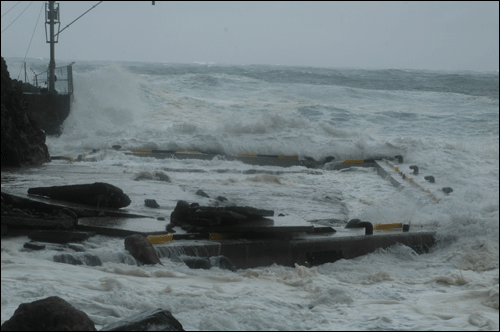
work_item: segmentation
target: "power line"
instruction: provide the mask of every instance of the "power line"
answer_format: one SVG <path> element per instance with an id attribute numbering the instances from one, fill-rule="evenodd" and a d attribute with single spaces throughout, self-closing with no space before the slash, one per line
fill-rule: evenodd
<path id="1" fill-rule="evenodd" d="M 0 16 L 3 17 L 15 7 L 20 3 L 22 2 L 20 1 L 19 1 L 12 7 L 10 8 L 12 9 L 10 9 L 2 15 Z"/>
<path id="2" fill-rule="evenodd" d="M 39 20 L 42 11 L 45 4 L 43 1 L 42 4 L 37 20 L 37 21 L 35 25 L 34 30 L 32 34 L 32 36 L 29 43 L 28 48 L 25 55 L 23 62 L 24 63 L 28 53 L 30 46 L 36 30 Z M 22 66 L 21 69 L 19 73 L 18 78 L 18 80 L 22 71 Z"/>
<path id="3" fill-rule="evenodd" d="M 69 24 L 56 34 L 53 36 L 57 36 L 68 27 L 76 21 L 98 5 L 104 1 L 101 1 L 95 5 L 88 10 L 73 21 Z"/>
<path id="4" fill-rule="evenodd" d="M 30 6 L 34 1 L 31 1 L 29 5 L 20 13 L 12 23 L 3 30 L 0 32 L 2 33 L 8 28 L 23 14 Z"/>

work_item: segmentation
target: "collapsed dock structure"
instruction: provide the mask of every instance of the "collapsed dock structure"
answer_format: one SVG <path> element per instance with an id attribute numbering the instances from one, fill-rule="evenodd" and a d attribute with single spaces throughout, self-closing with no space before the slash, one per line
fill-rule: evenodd
<path id="1" fill-rule="evenodd" d="M 92 207 L 32 195 L 25 197 L 41 204 L 55 204 L 60 208 L 73 209 L 79 220 L 75 228 L 78 232 L 93 232 L 100 235 L 124 237 L 139 234 L 150 240 L 159 256 L 174 259 L 180 256 L 196 256 L 204 259 L 225 256 L 238 268 L 249 268 L 274 264 L 289 266 L 296 264 L 311 266 L 344 259 L 349 259 L 370 253 L 378 249 L 384 249 L 399 243 L 410 247 L 417 253 L 427 252 L 434 243 L 435 230 L 430 228 L 419 228 L 411 226 L 406 219 L 400 222 L 374 225 L 368 220 L 364 221 L 353 219 L 347 224 L 327 226 L 289 216 L 274 216 L 274 211 L 235 206 L 209 207 L 201 206 L 197 203 L 177 203 L 185 207 L 186 214 L 182 217 L 175 208 L 170 217 L 170 221 L 161 222 L 150 216 L 127 213 L 116 209 Z M 122 151 L 116 145 L 114 149 L 131 155 L 143 157 L 210 160 L 215 157 L 227 160 L 236 160 L 253 165 L 279 166 L 283 167 L 296 166 L 321 169 L 328 171 L 341 170 L 352 167 L 370 167 L 376 169 L 381 181 L 388 181 L 395 187 L 412 186 L 428 194 L 433 194 L 414 178 L 416 166 L 409 166 L 413 173 L 402 172 L 403 156 L 398 156 L 380 159 L 355 159 L 336 162 L 331 158 L 320 161 L 292 156 L 246 154 L 234 156 L 223 156 L 195 151 L 138 150 Z M 106 157 L 106 151 L 95 150 L 75 158 L 64 156 L 54 156 L 53 159 L 65 160 L 71 163 L 100 160 Z M 437 196 L 433 195 L 434 202 L 439 202 Z M 148 229 L 144 229 L 143 225 L 150 225 Z"/>

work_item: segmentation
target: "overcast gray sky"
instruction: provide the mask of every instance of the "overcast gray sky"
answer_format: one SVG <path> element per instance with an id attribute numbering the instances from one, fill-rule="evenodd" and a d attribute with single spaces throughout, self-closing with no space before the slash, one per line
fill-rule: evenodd
<path id="1" fill-rule="evenodd" d="M 56 65 L 58 60 L 92 60 L 137 61 L 176 63 L 210 62 L 221 64 L 274 64 L 324 67 L 381 69 L 385 68 L 412 69 L 498 71 L 499 67 L 499 2 L 259 2 L 158 2 L 153 6 L 151 1 L 102 2 L 61 34 L 56 49 Z M 24 57 L 41 7 L 42 1 L 35 1 L 1 36 L 1 55 L 5 57 Z M 98 2 L 96 1 L 62 1 L 60 5 L 61 29 Z M 29 58 L 49 58 L 49 44 L 45 43 L 44 16 L 43 11 L 28 54 Z M 3 31 L 30 3 L 23 1 L 1 19 L 1 27 Z M 1 1 L 2 16 L 18 2 L 14 1 Z"/>

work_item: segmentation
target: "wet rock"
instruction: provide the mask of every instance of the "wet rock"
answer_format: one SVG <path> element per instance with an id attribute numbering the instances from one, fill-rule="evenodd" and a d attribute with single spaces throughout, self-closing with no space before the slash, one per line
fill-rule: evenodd
<path id="1" fill-rule="evenodd" d="M 187 217 L 189 214 L 189 203 L 185 201 L 181 200 L 179 200 L 173 212 L 171 213 L 170 218 L 170 222 L 174 225 L 181 225 L 182 221 L 187 219 Z"/>
<path id="2" fill-rule="evenodd" d="M 204 192 L 204 191 L 200 189 L 200 191 L 199 189 L 196 193 L 196 195 L 202 196 L 208 198 L 209 198 L 209 195 Z"/>
<path id="3" fill-rule="evenodd" d="M 451 187 L 443 187 L 442 190 L 444 193 L 448 195 L 449 194 L 454 191 L 453 190 Z"/>
<path id="4" fill-rule="evenodd" d="M 133 180 L 143 180 L 141 179 L 153 180 L 155 179 L 152 173 L 143 171 L 145 172 L 142 172 L 136 173 L 136 178 Z"/>
<path id="5" fill-rule="evenodd" d="M 84 254 L 84 259 L 85 265 L 90 266 L 102 266 L 102 262 L 98 256 L 90 254 Z"/>
<path id="6" fill-rule="evenodd" d="M 159 264 L 163 265 L 160 261 L 156 251 L 153 246 L 144 236 L 137 234 L 125 237 L 125 249 L 138 261 L 143 264 Z"/>
<path id="7" fill-rule="evenodd" d="M 152 174 L 160 181 L 169 182 L 171 182 L 171 180 L 169 176 L 164 173 L 160 171 L 157 171 Z"/>
<path id="8" fill-rule="evenodd" d="M 38 230 L 31 232 L 28 236 L 31 240 L 43 242 L 58 243 L 65 243 L 72 242 L 83 241 L 87 239 L 91 236 L 95 236 L 95 232 L 84 232 L 74 231 L 52 230 Z"/>
<path id="9" fill-rule="evenodd" d="M 28 194 L 40 195 L 49 197 L 55 199 L 92 206 L 101 207 L 119 208 L 128 206 L 131 202 L 130 198 L 119 188 L 107 183 L 96 182 L 92 184 L 61 186 L 30 188 Z"/>
<path id="10" fill-rule="evenodd" d="M 79 259 L 74 257 L 73 255 L 65 253 L 66 254 L 59 254 L 54 256 L 53 259 L 54 262 L 63 263 L 74 265 L 84 265 L 84 263 Z"/>
<path id="11" fill-rule="evenodd" d="M 68 244 L 67 247 L 77 252 L 82 252 L 86 251 L 85 247 L 83 245 L 75 244 Z"/>
<path id="12" fill-rule="evenodd" d="M 228 199 L 227 198 L 222 196 L 218 196 L 216 199 L 221 202 L 228 201 Z"/>
<path id="13" fill-rule="evenodd" d="M 181 257 L 181 259 L 189 268 L 194 269 L 209 269 L 213 266 L 208 258 L 198 257 Z"/>
<path id="14" fill-rule="evenodd" d="M 41 250 L 45 249 L 46 246 L 43 244 L 37 242 L 31 241 L 30 242 L 26 242 L 23 246 L 25 248 L 33 250 Z"/>
<path id="15" fill-rule="evenodd" d="M 93 322 L 83 311 L 77 309 L 64 300 L 56 296 L 28 303 L 21 303 L 11 318 L 3 323 L 1 327 L 1 331 L 93 331 L 97 331 Z"/>
<path id="16" fill-rule="evenodd" d="M 159 331 L 184 331 L 182 324 L 167 310 L 159 308 L 157 309 L 145 311 L 127 318 L 116 323 L 104 326 L 100 331 L 146 331 L 150 330 Z"/>
<path id="17" fill-rule="evenodd" d="M 77 221 L 78 219 L 78 218 L 77 214 L 73 211 L 69 209 L 65 208 L 63 208 L 61 209 L 61 213 L 62 213 L 71 217 L 72 219 L 73 217 L 73 220 Z"/>
<path id="18" fill-rule="evenodd" d="M 27 101 L 20 89 L 14 88 L 5 61 L 2 56 L 1 61 L 1 166 L 6 167 L 36 166 L 50 161 L 50 156 L 45 142 L 46 138 L 45 134 L 31 117 L 27 105 Z"/>
<path id="19" fill-rule="evenodd" d="M 260 220 L 265 217 L 274 215 L 274 211 L 270 210 L 258 209 L 251 207 L 230 206 L 222 207 L 191 205 L 184 201 L 178 201 L 177 205 L 171 215 L 171 223 L 174 225 L 179 225 L 186 230 L 190 228 L 190 226 L 209 227 L 221 225 L 222 226 L 227 226 L 236 225 L 246 221 Z"/>
<path id="20" fill-rule="evenodd" d="M 158 217 L 157 220 L 161 221 L 165 221 L 166 219 L 163 217 Z"/>
<path id="21" fill-rule="evenodd" d="M 431 175 L 429 176 L 425 176 L 424 179 L 431 183 L 435 183 L 435 178 Z"/>
<path id="22" fill-rule="evenodd" d="M 327 156 L 326 158 L 325 156 L 324 162 L 327 163 L 334 161 L 336 159 L 332 156 Z"/>
<path id="23" fill-rule="evenodd" d="M 219 256 L 211 257 L 210 260 L 213 266 L 214 266 L 218 267 L 222 269 L 226 269 L 235 272 L 236 270 L 236 268 L 232 262 L 226 257 L 221 255 L 222 256 Z"/>
<path id="24" fill-rule="evenodd" d="M 147 207 L 154 208 L 158 208 L 160 207 L 156 201 L 157 200 L 151 199 L 145 199 L 145 206 Z"/>
<path id="25" fill-rule="evenodd" d="M 173 229 L 175 226 L 175 225 L 171 223 L 170 223 L 166 225 L 166 230 L 170 233 L 175 233 L 177 232 Z"/>

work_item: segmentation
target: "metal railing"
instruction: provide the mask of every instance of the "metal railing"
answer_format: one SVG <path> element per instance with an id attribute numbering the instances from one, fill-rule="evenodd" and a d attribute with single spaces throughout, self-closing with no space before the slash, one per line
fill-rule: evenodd
<path id="1" fill-rule="evenodd" d="M 65 94 L 72 95 L 74 90 L 73 88 L 73 84 L 72 65 L 75 63 L 73 62 L 66 66 L 59 67 L 55 68 L 55 90 L 60 94 Z M 44 91 L 48 88 L 48 68 L 47 70 L 38 74 L 34 73 L 33 80 L 33 85 L 38 88 Z"/>

